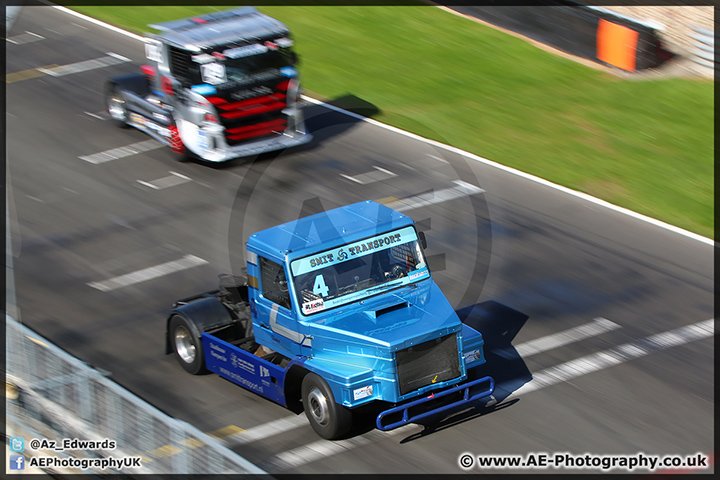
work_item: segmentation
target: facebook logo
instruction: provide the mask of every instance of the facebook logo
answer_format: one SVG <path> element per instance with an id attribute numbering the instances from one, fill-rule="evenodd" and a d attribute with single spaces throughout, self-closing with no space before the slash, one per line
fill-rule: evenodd
<path id="1" fill-rule="evenodd" d="M 25 457 L 22 455 L 11 455 L 9 461 L 10 459 L 10 470 L 24 470 L 25 466 Z"/>
<path id="2" fill-rule="evenodd" d="M 20 452 L 24 451 L 24 438 L 22 437 L 11 437 L 10 439 L 9 446 L 10 450 L 16 452 Z"/>

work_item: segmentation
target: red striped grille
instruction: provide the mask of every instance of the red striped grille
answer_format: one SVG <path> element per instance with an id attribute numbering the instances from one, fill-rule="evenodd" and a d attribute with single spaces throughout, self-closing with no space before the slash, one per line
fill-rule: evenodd
<path id="1" fill-rule="evenodd" d="M 217 108 L 220 123 L 225 127 L 226 140 L 230 146 L 247 139 L 275 134 L 284 131 L 287 127 L 287 117 L 281 111 L 287 107 L 287 91 L 290 81 L 286 80 L 274 86 L 274 93 L 238 101 L 233 101 L 217 96 L 210 96 L 204 97 Z"/>
<path id="2" fill-rule="evenodd" d="M 282 93 L 276 93 L 274 94 L 260 97 L 229 103 L 225 100 L 214 97 L 208 100 L 218 108 L 221 118 L 233 119 L 266 113 L 284 109 L 287 105 L 286 99 L 286 95 Z"/>
<path id="3" fill-rule="evenodd" d="M 287 120 L 282 118 L 264 122 L 253 125 L 244 126 L 226 130 L 226 137 L 232 140 L 241 140 L 258 136 L 266 135 L 277 132 L 282 132 L 287 126 Z"/>

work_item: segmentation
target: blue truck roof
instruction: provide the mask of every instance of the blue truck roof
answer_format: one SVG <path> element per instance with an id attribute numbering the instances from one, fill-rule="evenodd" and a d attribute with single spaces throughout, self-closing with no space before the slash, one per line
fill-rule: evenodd
<path id="1" fill-rule="evenodd" d="M 323 212 L 273 227 L 250 235 L 247 244 L 248 248 L 256 252 L 280 260 L 287 254 L 289 260 L 300 258 L 330 248 L 413 224 L 412 219 L 407 216 L 381 204 L 368 200 Z"/>

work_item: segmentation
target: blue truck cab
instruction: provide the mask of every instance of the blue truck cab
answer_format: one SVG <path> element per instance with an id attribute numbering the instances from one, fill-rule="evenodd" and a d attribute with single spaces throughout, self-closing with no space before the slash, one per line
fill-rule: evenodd
<path id="1" fill-rule="evenodd" d="M 192 374 L 207 369 L 287 407 L 300 400 L 312 427 L 324 438 L 333 439 L 346 435 L 352 425 L 353 410 L 375 402 L 383 407 L 376 419 L 377 427 L 385 431 L 491 395 L 495 384 L 489 376 L 468 382 L 468 370 L 484 363 L 482 334 L 462 323 L 432 277 L 423 249 L 425 240 L 410 217 L 375 202 L 365 201 L 292 221 L 251 235 L 246 243 L 247 276 L 222 276 L 220 289 L 176 302 L 168 320 L 166 354 L 174 351 L 181 365 Z"/>

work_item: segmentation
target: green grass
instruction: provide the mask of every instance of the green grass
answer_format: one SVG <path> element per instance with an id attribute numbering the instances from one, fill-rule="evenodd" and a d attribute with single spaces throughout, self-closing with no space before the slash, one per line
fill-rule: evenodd
<path id="1" fill-rule="evenodd" d="M 713 238 L 713 155 L 714 135 L 713 84 L 708 80 L 671 78 L 627 80 L 546 52 L 522 40 L 433 7 L 298 7 L 272 6 L 259 9 L 287 24 L 293 33 L 301 60 L 302 83 L 309 94 L 327 100 L 353 95 L 378 107 L 378 120 L 451 145 L 709 237 Z M 221 8 L 209 7 L 77 7 L 79 11 L 137 33 L 147 32 L 147 23 L 181 18 Z"/>

